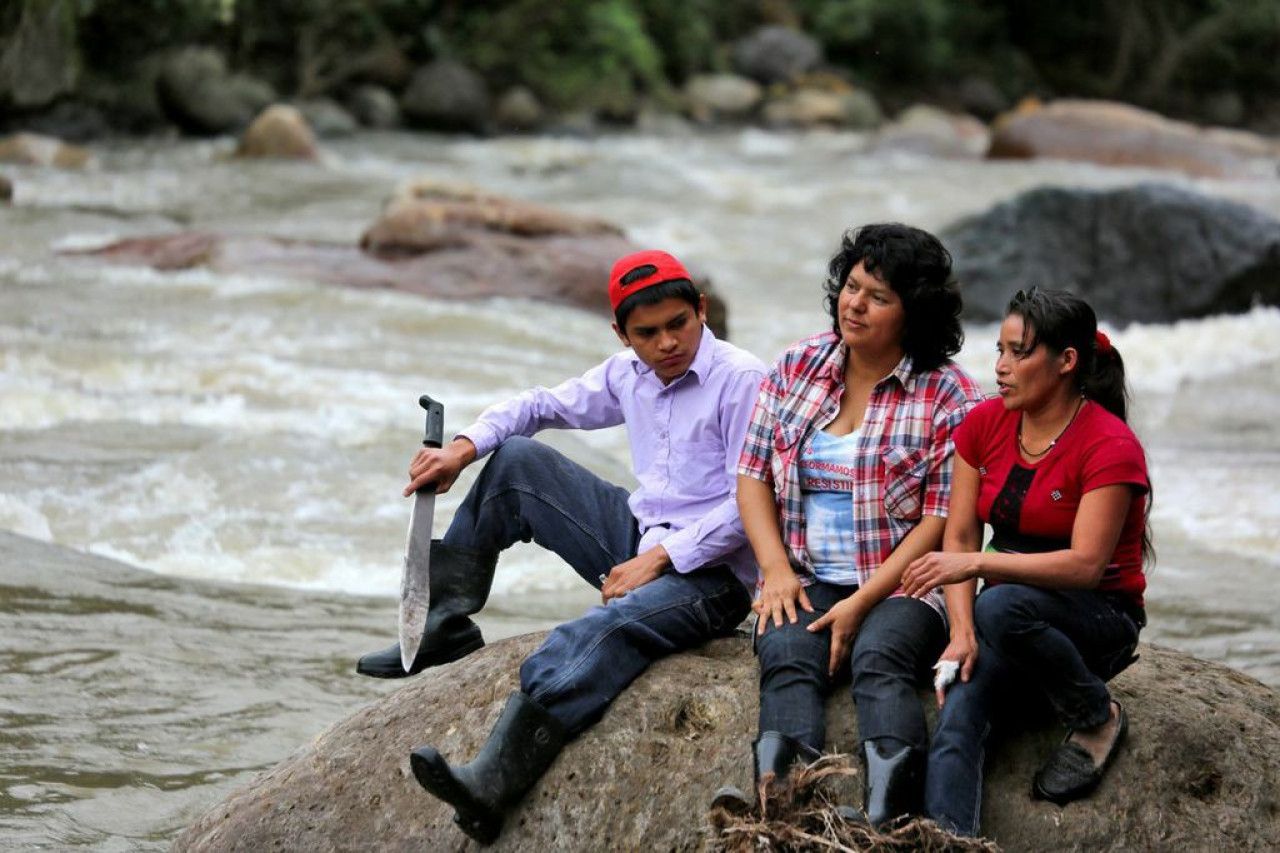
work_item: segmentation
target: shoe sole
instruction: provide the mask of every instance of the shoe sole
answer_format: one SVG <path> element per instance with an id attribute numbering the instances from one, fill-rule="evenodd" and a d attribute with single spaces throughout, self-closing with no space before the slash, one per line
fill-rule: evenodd
<path id="1" fill-rule="evenodd" d="M 1117 708 L 1118 722 L 1117 729 L 1103 762 L 1096 770 L 1088 783 L 1062 792 L 1050 792 L 1043 788 L 1039 771 L 1033 781 L 1032 795 L 1035 798 L 1047 801 L 1063 807 L 1069 803 L 1086 797 L 1095 791 L 1119 752 L 1122 744 L 1126 740 L 1128 727 L 1127 713 L 1118 701 L 1112 700 Z"/>
<path id="2" fill-rule="evenodd" d="M 444 758 L 433 748 L 427 747 L 413 751 L 410 755 L 410 766 L 415 778 L 420 786 L 455 809 L 454 822 L 469 836 L 481 844 L 491 844 L 501 833 L 503 817 L 475 799 L 454 775 Z"/>
<path id="3" fill-rule="evenodd" d="M 434 655 L 428 659 L 419 667 L 416 661 L 411 671 L 405 672 L 397 659 L 396 665 L 389 668 L 384 667 L 372 668 L 364 666 L 358 661 L 356 669 L 357 674 L 380 679 L 393 679 L 406 678 L 419 673 L 427 669 L 456 661 L 482 648 L 486 644 L 482 636 L 455 647 L 443 654 Z"/>

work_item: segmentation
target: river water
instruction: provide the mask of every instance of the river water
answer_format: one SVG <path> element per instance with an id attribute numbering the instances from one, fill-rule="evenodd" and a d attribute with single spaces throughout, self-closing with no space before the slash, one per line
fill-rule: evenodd
<path id="1" fill-rule="evenodd" d="M 453 180 L 623 224 L 636 244 L 667 248 L 710 276 L 729 304 L 732 339 L 770 362 L 787 343 L 824 327 L 819 282 L 843 227 L 890 217 L 934 230 L 1034 186 L 1108 187 L 1159 179 L 1280 214 L 1280 181 L 1197 180 L 1165 173 L 1050 162 L 987 163 L 861 151 L 866 139 L 847 133 L 777 134 L 752 130 L 715 136 L 468 140 L 372 133 L 328 145 L 323 164 L 234 162 L 227 142 L 118 142 L 98 147 L 99 169 L 83 174 L 5 166 L 17 189 L 13 206 L 0 209 L 0 530 L 16 534 L 0 545 L 0 848 L 157 849 L 233 786 L 284 757 L 326 726 L 391 688 L 352 675 L 353 657 L 393 637 L 399 567 L 409 506 L 398 494 L 423 424 L 416 397 L 426 392 L 446 402 L 446 428 L 463 426 L 491 400 L 580 372 L 615 351 L 616 341 L 602 316 L 513 299 L 467 304 L 258 276 L 108 267 L 55 254 L 124 237 L 194 228 L 354 242 L 401 181 L 422 177 Z M 1136 400 L 1134 422 L 1152 461 L 1158 565 L 1150 578 L 1148 640 L 1174 646 L 1280 686 L 1280 618 L 1275 614 L 1280 563 L 1280 309 L 1258 308 L 1249 314 L 1159 326 L 1105 327 L 1127 360 Z M 570 570 L 531 547 L 504 558 L 484 625 L 491 638 L 546 627 L 591 603 Z M 630 481 L 624 434 L 553 434 L 547 439 L 607 478 Z M 995 327 L 974 325 L 960 361 L 991 389 Z M 443 526 L 479 466 L 438 503 Z M 74 549 L 83 559 L 40 549 L 39 541 Z M 150 570 L 136 576 L 95 556 Z"/>

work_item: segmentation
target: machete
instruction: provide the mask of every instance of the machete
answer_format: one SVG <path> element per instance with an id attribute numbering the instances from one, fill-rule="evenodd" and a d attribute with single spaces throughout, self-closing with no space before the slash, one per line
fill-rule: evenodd
<path id="1" fill-rule="evenodd" d="M 429 606 L 429 575 L 433 520 L 437 483 L 427 483 L 416 491 L 409 524 L 402 577 L 399 616 L 399 638 L 402 667 L 409 672 L 423 638 Z M 418 402 L 426 411 L 424 446 L 434 448 L 442 447 L 444 414 L 442 404 L 423 394 Z"/>

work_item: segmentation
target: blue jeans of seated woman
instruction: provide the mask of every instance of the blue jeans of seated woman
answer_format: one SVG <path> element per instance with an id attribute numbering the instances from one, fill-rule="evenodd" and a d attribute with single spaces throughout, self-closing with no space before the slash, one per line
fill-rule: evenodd
<path id="1" fill-rule="evenodd" d="M 1049 590 L 1020 584 L 1003 584 L 985 589 L 975 602 L 975 620 L 980 647 L 970 682 L 955 682 L 949 689 L 934 734 L 929 756 L 925 807 L 926 815 L 954 833 L 978 835 L 986 743 L 993 723 L 1029 701 L 1047 700 L 1060 720 L 1071 729 L 1088 729 L 1105 723 L 1110 713 L 1110 697 L 1105 682 L 1130 664 L 1140 631 L 1134 621 L 1093 590 Z M 1028 686 L 1040 695 L 1026 697 Z"/>
<path id="2" fill-rule="evenodd" d="M 708 566 L 686 574 L 670 572 L 555 629 L 521 667 L 521 690 L 550 712 L 572 736 L 597 721 L 614 699 L 657 658 L 730 634 L 750 611 L 750 594 L 727 567 Z M 518 541 L 532 541 L 557 554 L 591 585 L 600 589 L 600 575 L 636 555 L 641 535 L 628 505 L 629 491 L 603 480 L 550 447 L 524 437 L 512 437 L 494 452 L 459 508 L 443 540 L 447 544 L 490 552 L 502 551 Z"/>
<path id="3" fill-rule="evenodd" d="M 882 600 L 868 613 L 855 636 L 850 663 L 853 694 L 861 741 L 889 738 L 923 750 L 927 742 L 927 729 L 917 690 L 945 645 L 946 633 L 942 618 L 931 607 L 915 599 L 899 597 Z M 855 586 L 838 586 L 818 581 L 806 588 L 814 613 L 797 608 L 798 622 L 775 627 L 770 620 L 756 647 L 760 670 L 759 731 L 783 733 L 820 752 L 826 744 L 825 701 L 833 683 L 828 675 L 831 631 L 809 632 L 806 627 L 856 590 Z"/>

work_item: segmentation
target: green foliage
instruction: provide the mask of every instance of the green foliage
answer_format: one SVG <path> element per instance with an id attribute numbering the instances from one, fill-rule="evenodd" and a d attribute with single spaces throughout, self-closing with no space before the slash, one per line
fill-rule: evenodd
<path id="1" fill-rule="evenodd" d="M 451 44 L 462 59 L 472 65 L 498 89 L 521 82 L 534 90 L 543 100 L 557 108 L 587 108 L 622 118 L 631 113 L 640 93 L 663 94 L 668 86 L 663 71 L 663 53 L 649 35 L 641 11 L 632 0 L 567 0 L 553 4 L 540 0 L 515 0 L 509 3 L 468 6 L 461 16 Z"/>
<path id="2" fill-rule="evenodd" d="M 221 44 L 227 31 L 223 0 L 79 0 L 79 40 L 86 62 L 90 67 L 113 76 L 127 75 L 137 61 L 150 54 L 175 45 L 194 44 Z"/>

